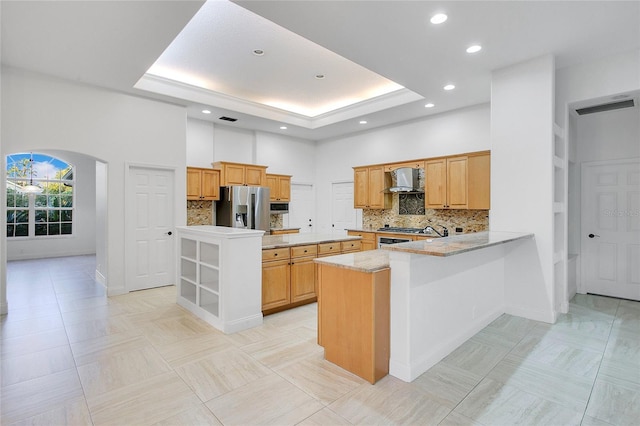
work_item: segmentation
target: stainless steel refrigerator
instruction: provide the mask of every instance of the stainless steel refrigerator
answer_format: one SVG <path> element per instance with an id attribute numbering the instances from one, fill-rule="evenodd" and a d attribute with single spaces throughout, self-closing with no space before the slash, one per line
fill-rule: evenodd
<path id="1" fill-rule="evenodd" d="M 263 230 L 269 233 L 270 227 L 270 189 L 267 187 L 245 186 L 228 186 L 220 188 L 220 200 L 216 202 L 216 225 L 242 228 Z"/>

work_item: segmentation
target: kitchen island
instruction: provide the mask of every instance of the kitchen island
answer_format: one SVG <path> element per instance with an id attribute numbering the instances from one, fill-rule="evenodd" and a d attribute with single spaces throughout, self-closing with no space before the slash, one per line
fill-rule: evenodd
<path id="1" fill-rule="evenodd" d="M 302 305 L 315 302 L 317 298 L 317 288 L 315 258 L 358 251 L 361 249 L 361 237 L 332 234 L 305 233 L 301 234 L 267 235 L 262 238 L 262 314 L 267 315 Z"/>
<path id="2" fill-rule="evenodd" d="M 325 268 L 331 268 L 335 271 L 359 269 L 362 273 L 373 273 L 380 266 L 380 251 L 388 253 L 388 266 L 390 270 L 390 339 L 389 374 L 408 382 L 415 379 L 495 319 L 505 312 L 506 269 L 513 267 L 509 252 L 534 236 L 527 233 L 481 232 L 443 238 L 423 240 L 385 246 L 382 250 L 359 253 L 349 258 L 341 256 L 315 260 Z M 343 281 L 338 272 L 330 277 L 333 282 L 339 279 L 341 285 L 349 287 L 351 278 L 342 273 Z M 320 289 L 319 313 L 326 309 L 322 306 L 324 284 L 322 275 L 319 285 Z M 369 252 L 379 261 L 368 264 L 365 257 Z M 323 332 L 319 324 L 319 336 Z"/>
<path id="3" fill-rule="evenodd" d="M 260 275 L 261 243 L 264 231 L 218 226 L 201 225 L 199 226 L 182 226 L 176 227 L 178 243 L 177 276 L 177 303 L 222 332 L 229 333 L 240 331 L 260 325 L 264 321 L 261 310 Z"/>

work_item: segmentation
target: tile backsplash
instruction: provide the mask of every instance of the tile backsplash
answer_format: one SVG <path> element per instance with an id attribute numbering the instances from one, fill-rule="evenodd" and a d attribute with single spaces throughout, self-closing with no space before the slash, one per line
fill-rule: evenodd
<path id="1" fill-rule="evenodd" d="M 424 194 L 394 194 L 392 208 L 384 210 L 370 209 L 363 209 L 363 229 L 377 229 L 385 226 L 418 228 L 430 225 L 441 225 L 447 227 L 452 235 L 457 227 L 462 228 L 464 233 L 484 231 L 489 230 L 489 210 L 430 209 L 424 209 L 424 205 L 419 205 L 423 198 L 418 201 Z"/>
<path id="2" fill-rule="evenodd" d="M 213 201 L 187 201 L 187 226 L 198 225 L 213 225 Z"/>

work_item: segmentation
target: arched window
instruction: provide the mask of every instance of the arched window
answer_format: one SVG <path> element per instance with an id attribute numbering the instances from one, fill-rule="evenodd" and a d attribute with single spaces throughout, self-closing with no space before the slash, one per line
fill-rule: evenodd
<path id="1" fill-rule="evenodd" d="M 20 153 L 7 156 L 7 198 L 7 237 L 43 237 L 65 235 L 71 235 L 73 230 L 72 226 L 74 199 L 74 167 L 58 158 L 43 154 L 31 153 Z"/>

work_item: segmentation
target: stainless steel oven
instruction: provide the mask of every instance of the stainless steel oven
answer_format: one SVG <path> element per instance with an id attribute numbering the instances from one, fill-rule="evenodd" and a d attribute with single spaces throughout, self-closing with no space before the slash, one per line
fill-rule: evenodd
<path id="1" fill-rule="evenodd" d="M 378 246 L 378 248 L 383 248 L 381 247 L 385 245 L 409 242 L 413 240 L 409 238 L 403 238 L 378 236 L 377 240 Z"/>

